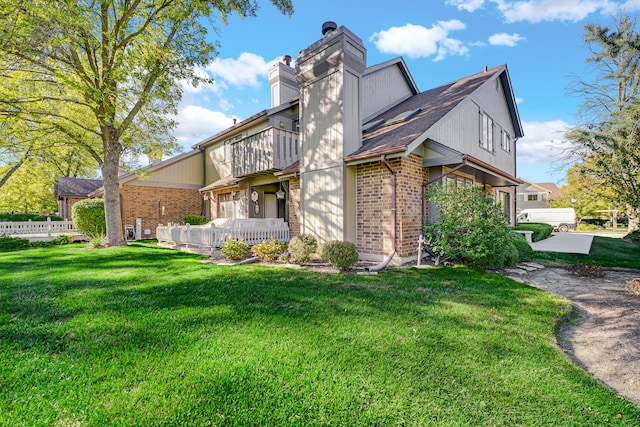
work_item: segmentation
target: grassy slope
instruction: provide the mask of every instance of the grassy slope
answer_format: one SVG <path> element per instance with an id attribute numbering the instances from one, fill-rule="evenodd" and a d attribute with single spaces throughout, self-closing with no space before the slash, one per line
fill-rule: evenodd
<path id="1" fill-rule="evenodd" d="M 567 301 L 498 276 L 461 268 L 401 269 L 374 276 L 330 275 L 258 266 L 225 267 L 202 263 L 199 257 L 137 243 L 128 247 L 91 251 L 72 246 L 0 252 L 0 425 L 23 426 L 79 425 L 145 426 L 166 425 L 347 425 L 639 425 L 640 409 L 617 396 L 571 364 L 558 352 L 554 337 L 555 323 L 570 310 Z"/>
<path id="2" fill-rule="evenodd" d="M 541 262 L 553 262 L 574 264 L 577 263 L 592 263 L 606 267 L 618 267 L 635 268 L 640 269 L 640 242 L 635 242 L 627 241 L 617 238 L 601 237 L 595 236 L 593 240 L 591 250 L 589 255 L 559 253 L 551 252 L 535 252 L 534 259 Z"/>

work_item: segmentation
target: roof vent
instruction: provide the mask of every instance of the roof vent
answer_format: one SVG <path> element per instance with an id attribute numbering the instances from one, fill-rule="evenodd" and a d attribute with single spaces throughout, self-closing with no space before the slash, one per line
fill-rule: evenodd
<path id="1" fill-rule="evenodd" d="M 336 30 L 337 29 L 337 25 L 335 22 L 331 21 L 327 21 L 322 24 L 322 35 L 325 36 L 329 33 Z"/>

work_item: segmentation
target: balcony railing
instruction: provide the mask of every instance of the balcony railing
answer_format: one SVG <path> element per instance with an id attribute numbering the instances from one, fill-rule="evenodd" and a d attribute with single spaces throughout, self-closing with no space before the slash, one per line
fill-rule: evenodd
<path id="1" fill-rule="evenodd" d="M 299 133 L 277 128 L 271 127 L 260 132 L 233 143 L 232 148 L 232 172 L 234 177 L 241 177 L 253 174 L 272 172 L 283 169 L 290 165 L 299 159 Z"/>

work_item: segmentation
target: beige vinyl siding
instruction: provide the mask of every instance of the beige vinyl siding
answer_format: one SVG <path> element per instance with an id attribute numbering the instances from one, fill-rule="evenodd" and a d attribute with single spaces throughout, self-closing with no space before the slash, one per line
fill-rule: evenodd
<path id="1" fill-rule="evenodd" d="M 362 133 L 361 128 L 360 104 L 359 100 L 360 94 L 360 78 L 349 72 L 345 72 L 344 91 L 345 102 L 344 105 L 344 146 L 339 154 L 340 157 L 347 153 L 351 153 L 357 150 L 362 145 L 361 138 Z"/>
<path id="2" fill-rule="evenodd" d="M 405 98 L 412 95 L 411 89 L 397 64 L 396 65 L 382 69 L 364 76 L 362 80 L 362 118 L 364 119 Z"/>
<path id="3" fill-rule="evenodd" d="M 344 231 L 342 226 L 344 217 L 343 212 L 342 182 L 343 178 L 341 166 L 333 168 L 310 172 L 303 175 L 302 184 L 304 191 L 301 191 L 303 208 L 302 221 L 302 233 L 312 235 L 318 239 L 320 244 L 331 240 L 344 240 Z"/>
<path id="4" fill-rule="evenodd" d="M 427 137 L 462 153 L 469 154 L 504 171 L 509 174 L 515 175 L 515 168 L 514 131 L 505 98 L 501 87 L 496 91 L 496 80 L 491 80 L 477 90 L 473 95 L 471 99 L 464 102 L 446 116 L 428 132 Z M 493 153 L 480 147 L 480 112 L 486 113 L 493 121 Z M 510 153 L 500 149 L 500 129 L 506 130 L 512 138 L 511 142 L 512 148 Z"/>
<path id="5" fill-rule="evenodd" d="M 141 179 L 136 179 L 126 184 L 128 185 L 157 187 L 161 186 L 169 188 L 201 188 L 203 185 L 203 158 L 201 152 L 190 156 L 150 173 L 148 176 Z"/>
<path id="6" fill-rule="evenodd" d="M 339 73 L 333 73 L 302 90 L 302 96 L 306 97 L 305 105 L 310 107 L 303 109 L 302 126 L 302 132 L 305 143 L 302 148 L 302 164 L 309 165 L 328 162 L 342 157 L 342 103 L 340 95 L 342 88 L 342 80 Z"/>

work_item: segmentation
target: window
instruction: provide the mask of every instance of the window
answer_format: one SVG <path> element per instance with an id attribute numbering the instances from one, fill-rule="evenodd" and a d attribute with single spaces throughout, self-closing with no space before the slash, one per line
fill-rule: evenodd
<path id="1" fill-rule="evenodd" d="M 493 121 L 489 116 L 484 113 L 480 113 L 480 146 L 486 150 L 493 152 L 494 148 Z"/>
<path id="2" fill-rule="evenodd" d="M 537 201 L 538 199 L 538 194 L 530 194 L 528 195 L 527 196 L 527 200 L 530 201 Z"/>
<path id="3" fill-rule="evenodd" d="M 511 153 L 511 138 L 509 134 L 506 131 L 502 130 L 501 135 L 501 148 L 507 152 Z"/>

